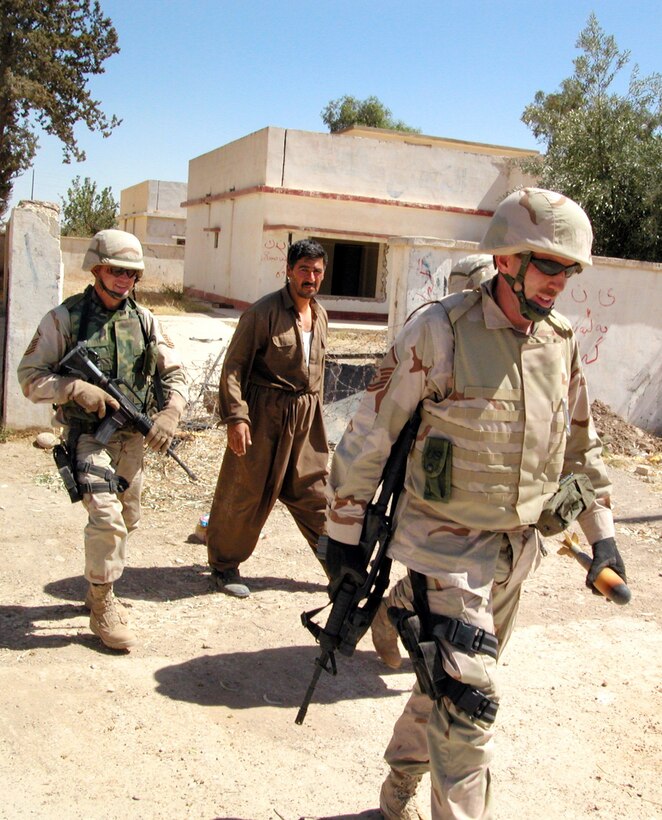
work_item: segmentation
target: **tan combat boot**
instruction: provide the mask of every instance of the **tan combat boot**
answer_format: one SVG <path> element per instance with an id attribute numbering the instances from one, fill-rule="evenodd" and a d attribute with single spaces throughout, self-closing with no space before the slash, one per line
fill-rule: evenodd
<path id="1" fill-rule="evenodd" d="M 90 603 L 90 630 L 100 638 L 105 645 L 112 649 L 128 649 L 137 644 L 137 639 L 128 626 L 128 620 L 126 611 L 119 601 L 114 596 L 112 584 L 91 584 L 86 601 Z"/>
<path id="2" fill-rule="evenodd" d="M 398 644 L 398 635 L 397 631 L 389 619 L 385 602 L 382 599 L 371 625 L 371 635 L 373 644 L 379 656 L 387 666 L 393 669 L 400 668 L 402 661 Z"/>
<path id="3" fill-rule="evenodd" d="M 385 820 L 428 820 L 418 805 L 415 796 L 418 784 L 422 776 L 413 776 L 391 769 L 381 788 L 380 795 L 380 810 Z"/>

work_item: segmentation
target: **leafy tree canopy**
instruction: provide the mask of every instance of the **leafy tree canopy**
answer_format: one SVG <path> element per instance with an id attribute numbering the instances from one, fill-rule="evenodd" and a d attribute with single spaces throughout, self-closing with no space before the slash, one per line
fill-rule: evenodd
<path id="1" fill-rule="evenodd" d="M 351 96 L 344 96 L 338 99 L 330 101 L 321 113 L 321 118 L 332 134 L 354 125 L 359 125 L 411 133 L 420 133 L 420 129 L 408 126 L 402 121 L 393 119 L 391 112 L 376 96 L 367 97 L 364 101 Z"/>
<path id="2" fill-rule="evenodd" d="M 82 183 L 77 175 L 68 190 L 66 199 L 62 197 L 62 206 L 61 233 L 66 236 L 77 236 L 90 237 L 102 230 L 116 227 L 119 203 L 114 200 L 111 188 L 107 187 L 97 194 L 97 184 L 86 177 Z"/>
<path id="3" fill-rule="evenodd" d="M 89 76 L 104 73 L 103 61 L 119 51 L 117 33 L 109 19 L 103 16 L 98 0 L 0 0 L 0 216 L 6 210 L 15 178 L 31 166 L 38 146 L 37 128 L 60 139 L 63 144 L 63 162 L 84 161 L 85 154 L 78 146 L 73 127 L 81 121 L 92 131 L 100 131 L 105 138 L 121 122 L 114 116 L 108 119 L 86 89 Z"/>
<path id="4" fill-rule="evenodd" d="M 594 254 L 662 262 L 662 75 L 657 73 L 641 78 L 636 64 L 631 72 L 626 94 L 618 94 L 613 89 L 614 81 L 630 61 L 630 51 L 620 51 L 613 36 L 607 36 L 592 13 L 576 44 L 583 53 L 573 61 L 575 70 L 573 76 L 563 81 L 558 92 L 546 94 L 538 90 L 532 103 L 525 108 L 522 118 L 546 149 L 544 157 L 525 163 L 525 169 L 537 175 L 542 186 L 562 192 L 579 202 L 591 218 L 595 234 Z"/>

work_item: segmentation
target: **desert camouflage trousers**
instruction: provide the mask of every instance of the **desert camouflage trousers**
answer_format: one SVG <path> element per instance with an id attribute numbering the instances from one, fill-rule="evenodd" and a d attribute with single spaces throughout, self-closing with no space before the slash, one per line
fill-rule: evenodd
<path id="1" fill-rule="evenodd" d="M 117 431 L 105 446 L 96 442 L 93 435 L 84 433 L 80 435 L 76 450 L 76 462 L 86 462 L 104 469 L 110 468 L 129 482 L 129 488 L 123 493 L 99 492 L 84 494 L 82 502 L 89 516 L 84 531 L 85 555 L 85 578 L 94 584 L 112 583 L 121 576 L 125 565 L 126 547 L 129 534 L 137 528 L 141 514 L 140 501 L 143 479 L 144 438 L 140 433 Z M 100 477 L 84 472 L 78 472 L 79 481 L 95 483 L 104 481 Z"/>
<path id="2" fill-rule="evenodd" d="M 413 776 L 430 772 L 432 789 L 431 806 L 433 820 L 489 820 L 492 816 L 489 766 L 493 753 L 493 725 L 470 717 L 446 698 L 435 704 L 416 684 L 402 715 L 397 721 L 384 756 L 391 768 Z M 428 599 L 431 612 L 461 619 L 498 636 L 500 656 L 512 632 L 518 610 L 522 583 L 539 561 L 541 539 L 536 531 L 528 529 L 523 533 L 493 535 L 501 541 L 491 595 L 488 600 L 465 589 L 445 585 L 438 579 L 428 577 Z M 496 673 L 497 661 L 485 654 L 468 654 L 444 641 L 442 658 L 445 671 L 453 677 L 480 690 L 491 699 L 499 701 Z M 405 577 L 392 588 L 386 600 L 387 605 L 413 609 L 413 594 L 409 577 Z"/>

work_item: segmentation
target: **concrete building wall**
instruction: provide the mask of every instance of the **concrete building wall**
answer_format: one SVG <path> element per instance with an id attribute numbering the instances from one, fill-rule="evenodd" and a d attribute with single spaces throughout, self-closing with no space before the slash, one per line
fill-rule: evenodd
<path id="1" fill-rule="evenodd" d="M 336 240 L 384 243 L 392 235 L 414 235 L 475 241 L 481 237 L 495 204 L 506 192 L 526 180 L 513 162 L 533 152 L 474 144 L 358 128 L 340 135 L 287 130 L 269 127 L 189 161 L 188 201 L 188 230 L 184 280 L 185 288 L 197 295 L 242 308 L 284 282 L 284 248 L 300 238 L 311 236 Z M 339 296 L 329 293 L 329 276 L 322 292 L 324 304 L 332 313 L 384 316 L 387 308 L 385 285 L 380 270 L 372 273 L 377 285 L 369 296 Z"/>
<path id="2" fill-rule="evenodd" d="M 662 325 L 659 319 L 662 308 L 662 264 L 594 257 L 594 265 L 571 279 L 557 302 L 558 310 L 570 320 L 578 340 L 591 397 L 602 400 L 615 412 L 634 424 L 658 434 L 662 433 Z M 393 339 L 410 313 L 422 304 L 446 296 L 448 277 L 454 262 L 478 249 L 474 243 L 445 243 L 416 238 L 395 238 L 389 244 L 387 258 L 389 284 L 389 342 Z"/>
<path id="3" fill-rule="evenodd" d="M 186 237 L 186 209 L 181 206 L 187 195 L 187 183 L 158 180 L 147 180 L 120 191 L 120 212 L 118 218 L 118 227 L 134 234 L 144 243 L 178 244 L 176 237 Z"/>
<path id="4" fill-rule="evenodd" d="M 286 134 L 285 129 L 269 127 L 258 131 L 190 160 L 189 165 L 187 193 L 188 200 L 192 201 L 219 193 L 238 191 L 260 185 L 281 185 L 283 147 Z"/>
<path id="5" fill-rule="evenodd" d="M 288 130 L 283 163 L 283 187 L 377 198 L 389 201 L 443 205 L 460 208 L 492 210 L 501 196 L 523 177 L 512 165 L 512 156 L 525 153 L 503 148 L 504 155 L 482 153 L 483 146 L 463 143 L 464 151 L 453 142 L 429 138 L 428 142 L 389 139 L 373 129 L 353 129 L 347 133 L 329 134 Z"/>

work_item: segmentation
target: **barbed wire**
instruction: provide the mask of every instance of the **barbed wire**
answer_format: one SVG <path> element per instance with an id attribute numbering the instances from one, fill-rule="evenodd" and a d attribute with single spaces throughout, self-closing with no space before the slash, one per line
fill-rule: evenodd
<path id="1" fill-rule="evenodd" d="M 338 440 L 337 429 L 346 426 L 363 392 L 375 373 L 381 354 L 353 353 L 327 354 L 323 403 L 325 421 L 334 434 L 332 443 Z M 220 422 L 218 388 L 227 344 L 223 344 L 218 352 L 210 355 L 203 361 L 190 363 L 187 367 L 190 383 L 189 403 L 180 426 L 185 430 L 203 430 L 217 426 Z"/>

